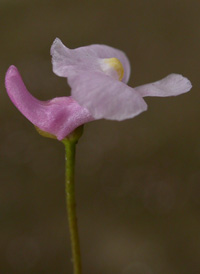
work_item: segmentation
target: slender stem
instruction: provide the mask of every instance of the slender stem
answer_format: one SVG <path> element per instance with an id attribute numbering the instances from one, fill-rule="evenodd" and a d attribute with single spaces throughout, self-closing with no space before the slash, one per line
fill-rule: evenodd
<path id="1" fill-rule="evenodd" d="M 75 158 L 76 147 L 76 143 L 74 140 L 66 139 L 63 142 L 65 146 L 66 157 L 65 162 L 66 160 L 66 181 L 65 185 L 66 191 L 66 198 L 68 217 L 69 227 L 71 240 L 72 254 L 74 270 L 74 274 L 81 274 L 81 262 L 80 245 L 79 240 L 78 229 L 76 213 L 75 189 L 74 180 Z"/>

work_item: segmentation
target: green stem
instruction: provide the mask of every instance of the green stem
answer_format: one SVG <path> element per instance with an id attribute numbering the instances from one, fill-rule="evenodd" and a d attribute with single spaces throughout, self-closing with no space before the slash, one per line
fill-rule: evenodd
<path id="1" fill-rule="evenodd" d="M 74 180 L 75 158 L 76 146 L 76 141 L 72 139 L 68 138 L 63 140 L 64 146 L 65 144 L 66 160 L 65 158 L 66 164 L 66 182 L 65 186 L 66 190 L 66 198 L 67 206 L 68 218 L 70 234 L 71 239 L 72 253 L 73 262 L 74 270 L 74 274 L 81 274 L 81 262 L 80 245 L 79 240 L 78 229 L 76 213 L 75 189 Z"/>

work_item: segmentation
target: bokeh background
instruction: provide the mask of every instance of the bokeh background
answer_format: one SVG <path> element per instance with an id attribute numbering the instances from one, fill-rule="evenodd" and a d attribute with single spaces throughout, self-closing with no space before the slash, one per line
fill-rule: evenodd
<path id="1" fill-rule="evenodd" d="M 64 146 L 59 142 L 41 137 L 30 123 L 17 111 L 8 98 L 4 85 L 4 76 L 9 65 L 14 64 L 18 67 L 28 88 L 37 98 L 45 100 L 58 96 L 70 95 L 70 91 L 65 79 L 57 77 L 52 72 L 49 50 L 54 38 L 58 37 L 70 48 L 96 43 L 106 44 L 124 50 L 129 58 L 133 68 L 129 85 L 134 86 L 158 80 L 172 72 L 180 73 L 188 77 L 193 83 L 192 92 L 173 98 L 146 98 L 149 107 L 148 111 L 133 119 L 122 122 L 117 122 L 102 120 L 87 124 L 77 149 L 76 190 L 78 205 L 78 213 L 84 274 L 200 274 L 200 128 L 199 124 L 200 110 L 200 79 L 199 75 L 200 53 L 200 0 L 148 0 L 54 1 L 0 0 L 0 6 L 0 182 L 0 273 L 68 273 L 72 273 L 70 244 L 65 206 L 64 179 Z"/>

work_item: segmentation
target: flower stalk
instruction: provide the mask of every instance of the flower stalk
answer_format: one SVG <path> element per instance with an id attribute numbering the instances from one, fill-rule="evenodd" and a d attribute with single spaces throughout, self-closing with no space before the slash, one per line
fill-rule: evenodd
<path id="1" fill-rule="evenodd" d="M 79 127 L 72 133 L 66 138 L 62 141 L 65 147 L 65 162 L 66 160 L 65 170 L 66 182 L 65 180 L 66 200 L 66 204 L 68 216 L 69 229 L 70 233 L 72 253 L 72 258 L 74 270 L 74 274 L 81 274 L 81 259 L 80 246 L 78 230 L 78 226 L 76 212 L 75 188 L 75 182 L 74 178 L 75 168 L 75 161 L 76 145 L 81 135 L 82 135 L 83 127 Z"/>

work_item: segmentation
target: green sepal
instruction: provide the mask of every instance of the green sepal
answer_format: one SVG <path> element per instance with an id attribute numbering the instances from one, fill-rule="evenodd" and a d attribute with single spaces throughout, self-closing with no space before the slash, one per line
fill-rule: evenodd
<path id="1" fill-rule="evenodd" d="M 72 142 L 77 143 L 81 136 L 82 136 L 84 127 L 85 126 L 81 125 L 72 132 L 67 136 L 64 139 L 60 140 L 64 143 L 66 142 L 64 141 L 68 141 Z M 44 137 L 53 139 L 57 139 L 58 138 L 54 135 L 44 131 L 39 128 L 35 126 L 34 126 L 36 130 L 40 135 Z"/>
<path id="2" fill-rule="evenodd" d="M 53 139 L 57 139 L 58 138 L 54 135 L 44 131 L 39 128 L 35 126 L 34 126 L 36 130 L 41 136 Z"/>
<path id="3" fill-rule="evenodd" d="M 72 132 L 62 140 L 63 143 L 66 144 L 64 143 L 71 141 L 69 142 L 77 143 L 80 138 L 82 135 L 84 130 L 84 126 L 82 125 L 78 127 Z"/>

